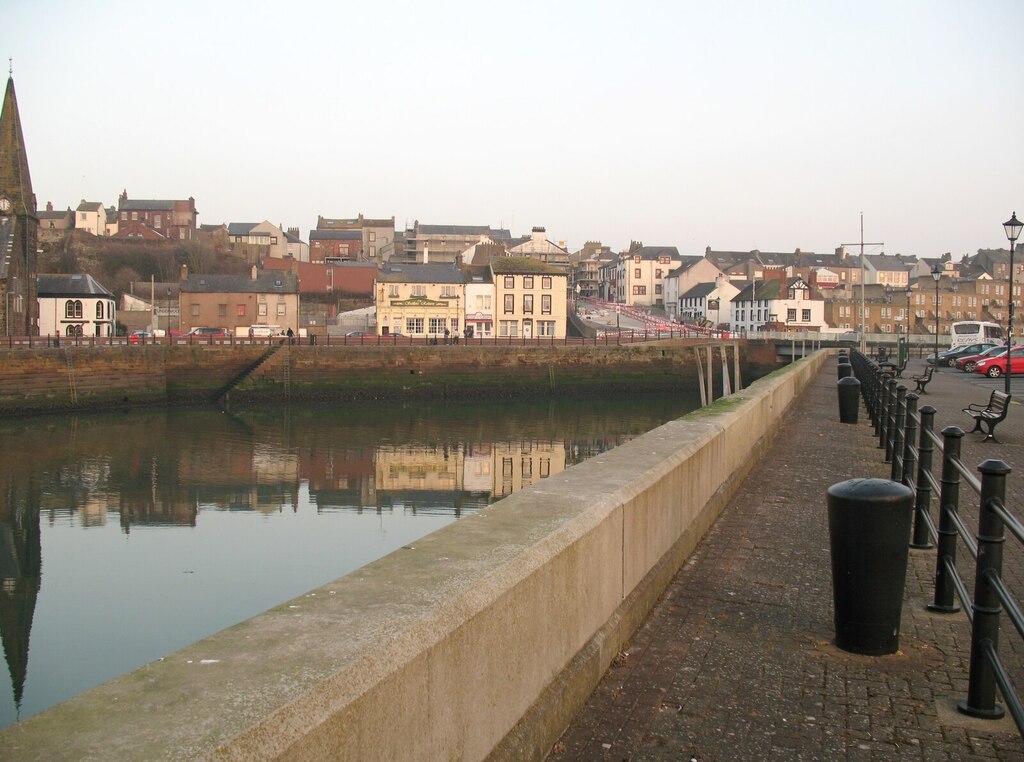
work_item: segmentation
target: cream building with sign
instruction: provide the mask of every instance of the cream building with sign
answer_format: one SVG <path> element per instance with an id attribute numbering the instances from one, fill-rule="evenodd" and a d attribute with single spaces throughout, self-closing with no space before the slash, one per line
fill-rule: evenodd
<path id="1" fill-rule="evenodd" d="M 439 338 L 460 336 L 463 328 L 464 290 L 464 275 L 450 264 L 403 264 L 385 266 L 378 274 L 376 289 L 377 302 L 376 307 L 377 331 L 378 335 L 402 334 L 415 338 Z"/>

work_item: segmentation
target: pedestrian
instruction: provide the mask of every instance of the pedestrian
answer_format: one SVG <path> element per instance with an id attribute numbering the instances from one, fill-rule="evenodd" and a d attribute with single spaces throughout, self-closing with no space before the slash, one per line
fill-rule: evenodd
<path id="1" fill-rule="evenodd" d="M 294 333 L 292 329 L 289 327 L 286 332 L 289 344 L 292 344 L 293 342 Z"/>

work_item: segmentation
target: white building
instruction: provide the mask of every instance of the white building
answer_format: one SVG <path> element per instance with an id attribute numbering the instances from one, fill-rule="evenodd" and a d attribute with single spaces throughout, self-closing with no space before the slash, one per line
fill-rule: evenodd
<path id="1" fill-rule="evenodd" d="M 114 296 L 88 274 L 46 274 L 37 276 L 37 299 L 39 307 L 39 335 L 48 336 L 84 337 L 99 336 L 106 337 L 114 335 L 116 323 L 116 306 Z"/>
<path id="2" fill-rule="evenodd" d="M 101 202 L 88 202 L 83 199 L 77 208 L 75 216 L 75 229 L 83 230 L 95 236 L 104 236 L 106 232 L 107 213 Z"/>
<path id="3" fill-rule="evenodd" d="M 682 259 L 676 247 L 662 247 L 644 246 L 621 256 L 616 264 L 614 279 L 615 286 L 614 301 L 623 304 L 641 306 L 655 306 L 662 307 L 664 303 L 664 283 L 670 273 L 682 264 Z"/>
<path id="4" fill-rule="evenodd" d="M 685 322 L 692 322 L 716 327 L 731 320 L 731 300 L 739 293 L 739 289 L 721 275 L 715 282 L 697 283 L 679 298 L 679 317 Z"/>
<path id="5" fill-rule="evenodd" d="M 767 325 L 770 330 L 797 331 L 801 330 L 816 331 L 824 326 L 824 300 L 800 277 L 787 278 L 784 271 L 766 271 L 769 280 L 755 281 L 743 288 L 731 301 L 730 322 L 732 330 L 745 331 L 756 331 Z"/>

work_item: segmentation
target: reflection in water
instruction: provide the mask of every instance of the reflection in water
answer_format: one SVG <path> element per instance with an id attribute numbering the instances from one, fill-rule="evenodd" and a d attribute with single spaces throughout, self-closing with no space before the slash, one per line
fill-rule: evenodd
<path id="1" fill-rule="evenodd" d="M 624 402 L 593 400 L 490 404 L 390 404 L 337 407 L 253 407 L 229 414 L 203 409 L 17 421 L 0 427 L 0 635 L 12 685 L 9 699 L 0 690 L 0 726 L 6 725 L 346 573 L 457 518 L 619 444 L 697 406 L 691 398 L 649 396 Z"/>

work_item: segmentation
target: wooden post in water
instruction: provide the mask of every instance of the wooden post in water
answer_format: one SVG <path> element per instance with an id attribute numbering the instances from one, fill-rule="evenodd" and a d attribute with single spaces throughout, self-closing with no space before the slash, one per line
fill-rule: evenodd
<path id="1" fill-rule="evenodd" d="M 707 349 L 706 382 L 707 386 L 709 404 L 714 401 L 713 388 L 713 366 L 712 362 L 713 358 L 712 351 L 712 347 L 708 344 Z"/>
<path id="2" fill-rule="evenodd" d="M 723 391 L 723 396 L 730 396 L 732 393 L 729 375 L 728 360 L 728 346 L 723 343 L 720 347 L 722 371 Z"/>
<path id="3" fill-rule="evenodd" d="M 707 396 L 704 383 L 703 371 L 700 354 L 700 347 L 696 346 L 694 349 L 694 354 L 698 370 L 697 377 L 702 407 L 708 404 Z"/>
<path id="4" fill-rule="evenodd" d="M 738 343 L 733 343 L 734 357 L 734 375 L 736 390 L 738 391 L 743 388 L 741 377 L 740 366 L 739 347 Z"/>

